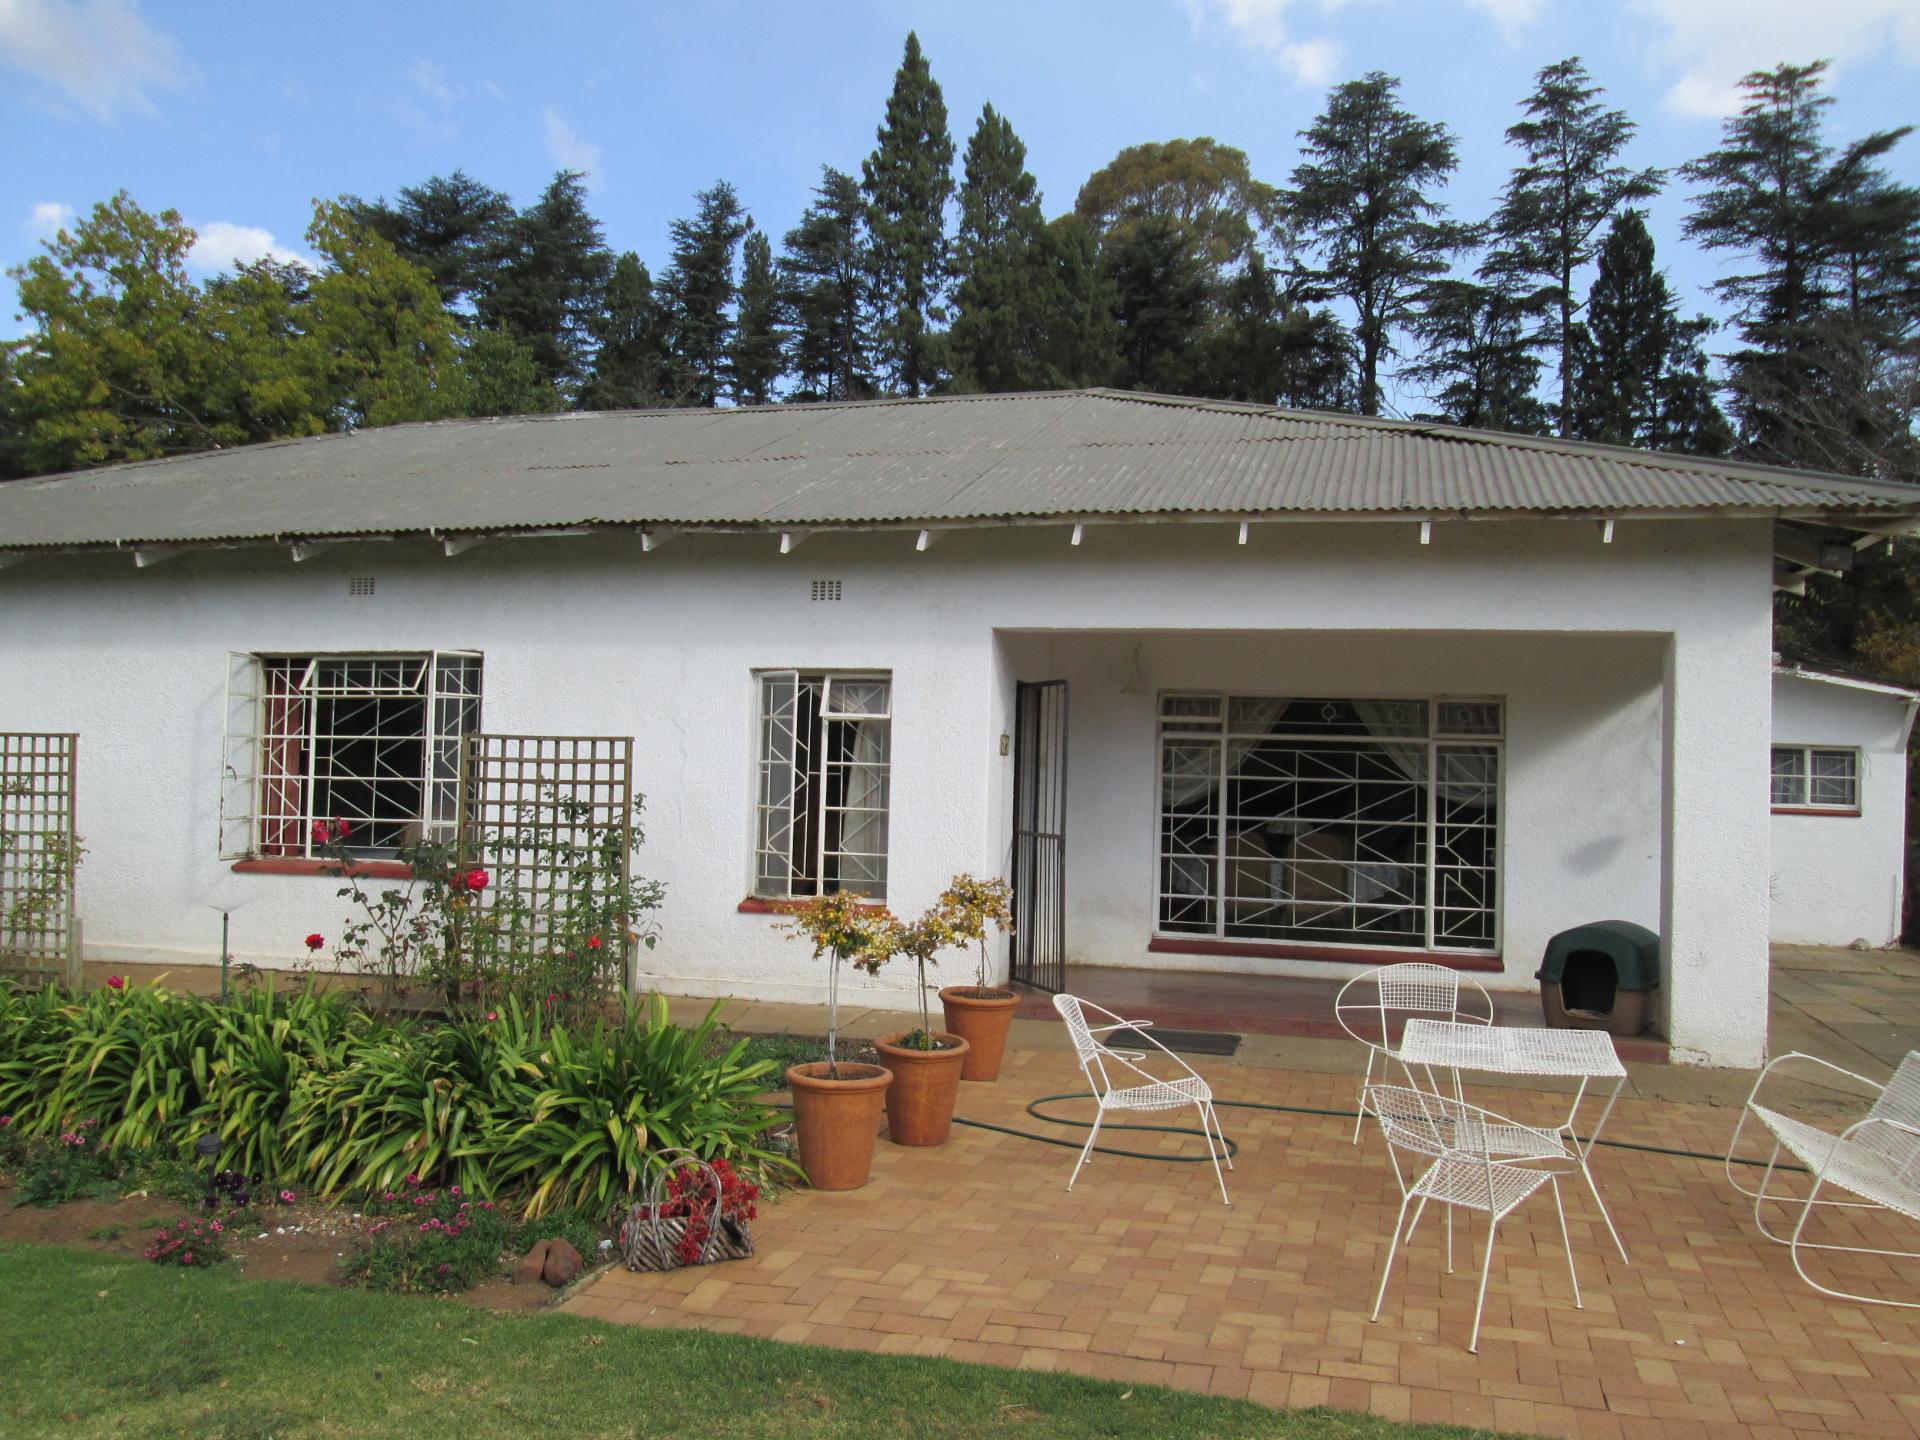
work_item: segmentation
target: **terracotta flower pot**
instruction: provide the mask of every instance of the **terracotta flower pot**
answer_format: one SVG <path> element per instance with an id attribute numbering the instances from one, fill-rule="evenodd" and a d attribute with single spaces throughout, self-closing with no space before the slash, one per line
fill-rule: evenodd
<path id="1" fill-rule="evenodd" d="M 947 1030 L 964 1038 L 969 1047 L 960 1078 L 969 1081 L 992 1081 L 997 1079 L 1004 1055 L 1011 1020 L 1019 998 L 1010 991 L 992 991 L 983 996 L 974 986 L 951 986 L 939 991 Z"/>
<path id="2" fill-rule="evenodd" d="M 814 1189 L 833 1191 L 861 1188 L 869 1176 L 884 1096 L 894 1081 L 893 1073 L 879 1065 L 844 1063 L 838 1066 L 838 1078 L 829 1078 L 827 1062 L 814 1062 L 790 1067 L 786 1073 L 792 1096 L 801 1165 Z"/>
<path id="3" fill-rule="evenodd" d="M 885 1095 L 889 1135 L 895 1143 L 908 1146 L 936 1146 L 948 1140 L 962 1067 L 969 1050 L 968 1042 L 954 1034 L 938 1034 L 936 1038 L 948 1043 L 945 1048 L 928 1051 L 902 1046 L 905 1033 L 875 1042 L 881 1063 L 893 1073 L 894 1082 Z"/>

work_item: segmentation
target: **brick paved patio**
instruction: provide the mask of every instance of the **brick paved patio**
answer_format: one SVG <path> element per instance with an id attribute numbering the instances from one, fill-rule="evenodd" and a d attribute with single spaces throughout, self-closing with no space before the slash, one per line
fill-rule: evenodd
<path id="1" fill-rule="evenodd" d="M 608 1272 L 574 1298 L 568 1308 L 622 1322 L 706 1328 L 795 1341 L 1051 1369 L 1241 1396 L 1278 1406 L 1330 1404 L 1397 1418 L 1576 1436 L 1910 1436 L 1920 1430 L 1920 1327 L 1912 1313 L 1830 1302 L 1800 1284 L 1785 1253 L 1755 1236 L 1750 1215 L 1714 1164 L 1619 1149 L 1602 1150 L 1595 1169 L 1636 1263 L 1621 1263 L 1578 1181 L 1566 1190 L 1586 1309 L 1573 1309 L 1551 1204 L 1544 1197 L 1509 1219 L 1496 1256 L 1479 1356 L 1464 1352 L 1477 1278 L 1469 1239 L 1451 1276 L 1442 1276 L 1440 1227 L 1431 1215 L 1390 1288 L 1380 1324 L 1366 1322 L 1397 1197 L 1377 1134 L 1352 1147 L 1350 1121 L 1232 1109 L 1223 1118 L 1241 1147 L 1231 1209 L 1219 1204 L 1209 1167 L 1098 1157 L 1071 1195 L 1062 1190 L 1073 1152 L 977 1129 L 959 1129 L 946 1148 L 912 1151 L 881 1142 L 870 1186 L 853 1194 L 792 1193 L 762 1211 L 755 1258 L 661 1276 Z M 1037 1027 L 1021 1027 L 1046 1047 L 1022 1049 L 997 1084 L 963 1086 L 962 1115 L 1037 1131 L 1027 1100 L 1083 1088 L 1070 1056 Z M 1221 1097 L 1343 1110 L 1353 1102 L 1352 1075 L 1200 1059 Z M 1624 1098 L 1608 1136 L 1706 1152 L 1723 1148 L 1733 1112 L 1713 1105 Z M 1525 1117 L 1555 1114 L 1559 1097 L 1483 1086 L 1470 1096 Z M 1881 1261 L 1848 1260 L 1848 1281 L 1900 1283 Z M 1636 1081 L 1675 1075 L 1670 1067 L 1636 1067 Z M 1164 1136 L 1168 1152 L 1199 1144 Z"/>

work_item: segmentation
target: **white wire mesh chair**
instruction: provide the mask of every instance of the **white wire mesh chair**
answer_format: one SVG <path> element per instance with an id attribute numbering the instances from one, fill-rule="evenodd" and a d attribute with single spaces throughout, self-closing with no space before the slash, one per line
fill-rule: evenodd
<path id="1" fill-rule="evenodd" d="M 1066 1187 L 1069 1192 L 1093 1153 L 1104 1117 L 1110 1111 L 1157 1112 L 1193 1106 L 1199 1113 L 1224 1204 L 1230 1202 L 1221 1169 L 1222 1158 L 1230 1170 L 1233 1162 L 1215 1110 L 1210 1086 L 1184 1061 L 1145 1032 L 1152 1022 L 1126 1020 L 1113 1012 L 1069 994 L 1057 994 L 1052 1001 L 1065 1022 L 1077 1056 L 1097 1101 L 1096 1119 Z M 1154 1060 L 1167 1062 L 1181 1073 L 1165 1080 L 1142 1067 L 1149 1052 L 1112 1049 L 1098 1037 L 1123 1029 L 1137 1034 L 1152 1050 Z M 1090 1012 L 1110 1023 L 1089 1024 L 1086 1012 Z"/>
<path id="2" fill-rule="evenodd" d="M 1394 1034 L 1407 1018 L 1420 1017 L 1491 1026 L 1493 1022 L 1493 1002 L 1484 988 L 1445 966 L 1424 962 L 1403 962 L 1367 970 L 1351 978 L 1335 996 L 1335 1018 L 1348 1035 L 1369 1047 L 1352 1141 L 1357 1145 L 1367 1113 L 1366 1098 L 1376 1060 L 1392 1061 L 1398 1058 Z"/>
<path id="3" fill-rule="evenodd" d="M 1578 1170 L 1578 1161 L 1556 1131 L 1528 1126 L 1453 1098 L 1402 1086 L 1373 1085 L 1363 1099 L 1380 1124 L 1403 1196 L 1371 1318 L 1378 1321 L 1395 1256 L 1402 1241 L 1409 1245 L 1429 1200 L 1445 1205 L 1450 1220 L 1454 1208 L 1486 1213 L 1488 1229 L 1469 1351 L 1475 1354 L 1499 1224 L 1544 1185 L 1552 1188 L 1568 1262 L 1575 1307 L 1583 1308 L 1559 1183 L 1559 1175 Z M 1431 1161 L 1409 1185 L 1399 1157 L 1402 1151 Z M 1446 1268 L 1452 1272 L 1452 1239 L 1449 1223 Z M 1411 1221 L 1407 1221 L 1407 1206 L 1416 1202 Z"/>
<path id="4" fill-rule="evenodd" d="M 1730 1141 L 1726 1161 L 1727 1177 L 1736 1190 L 1754 1199 L 1755 1225 L 1767 1239 L 1788 1246 L 1796 1269 L 1804 1281 L 1822 1294 L 1858 1302 L 1916 1309 L 1920 1303 L 1831 1289 L 1809 1276 L 1802 1259 L 1802 1251 L 1829 1251 L 1897 1258 L 1920 1258 L 1920 1252 L 1809 1242 L 1803 1237 L 1815 1208 L 1886 1210 L 1920 1221 L 1920 1050 L 1910 1051 L 1884 1085 L 1809 1054 L 1790 1052 L 1771 1061 L 1758 1076 Z M 1758 1103 L 1758 1095 L 1775 1070 L 1792 1062 L 1804 1062 L 1824 1072 L 1855 1081 L 1876 1095 L 1864 1116 L 1836 1134 Z M 1736 1173 L 1735 1154 L 1750 1117 L 1774 1140 L 1759 1186 L 1749 1190 Z M 1806 1169 L 1812 1183 L 1804 1199 L 1768 1192 L 1784 1149 Z M 1762 1207 L 1768 1202 L 1800 1207 L 1791 1235 L 1781 1235 L 1768 1227 Z M 1857 1196 L 1855 1200 L 1819 1199 L 1824 1187 Z"/>

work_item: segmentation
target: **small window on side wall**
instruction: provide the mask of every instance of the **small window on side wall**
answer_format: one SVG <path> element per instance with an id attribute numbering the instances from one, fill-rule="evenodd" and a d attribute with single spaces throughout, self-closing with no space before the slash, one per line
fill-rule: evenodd
<path id="1" fill-rule="evenodd" d="M 1860 752 L 1850 748 L 1803 746 L 1773 746 L 1769 800 L 1774 811 L 1855 814 L 1860 810 Z"/>

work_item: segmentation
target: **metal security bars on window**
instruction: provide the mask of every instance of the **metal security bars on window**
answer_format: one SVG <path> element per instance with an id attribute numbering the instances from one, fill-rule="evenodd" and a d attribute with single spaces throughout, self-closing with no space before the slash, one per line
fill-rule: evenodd
<path id="1" fill-rule="evenodd" d="M 755 894 L 775 898 L 804 897 L 843 891 L 883 900 L 886 894 L 890 751 L 890 680 L 884 676 L 777 671 L 759 675 L 761 716 L 756 839 Z"/>
<path id="2" fill-rule="evenodd" d="M 74 828 L 74 804 L 77 769 L 77 736 L 69 733 L 0 733 L 0 976 L 31 988 L 48 983 L 79 984 L 79 959 L 74 910 L 74 880 L 80 849 Z"/>
<path id="3" fill-rule="evenodd" d="M 1158 928 L 1164 933 L 1285 942 L 1479 950 L 1496 948 L 1502 707 L 1498 700 L 1350 699 L 1165 694 L 1161 701 Z"/>
<path id="4" fill-rule="evenodd" d="M 1795 746 L 1774 746 L 1772 752 L 1770 797 L 1773 808 L 1799 808 L 1850 811 L 1859 809 L 1859 753 L 1852 749 Z"/>
<path id="5" fill-rule="evenodd" d="M 347 820 L 355 852 L 387 855 L 421 839 L 450 836 L 456 821 L 462 740 L 479 725 L 482 658 L 471 652 L 230 657 L 223 770 L 222 855 L 303 858 L 315 856 L 314 823 Z"/>

